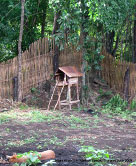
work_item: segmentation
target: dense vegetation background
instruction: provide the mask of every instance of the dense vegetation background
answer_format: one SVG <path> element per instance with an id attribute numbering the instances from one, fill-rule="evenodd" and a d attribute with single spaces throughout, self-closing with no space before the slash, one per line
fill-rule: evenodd
<path id="1" fill-rule="evenodd" d="M 90 47 L 90 45 L 94 45 L 96 49 L 93 55 L 97 55 L 99 52 L 99 47 L 101 43 L 105 43 L 106 48 L 108 52 L 117 57 L 124 58 L 129 61 L 136 62 L 136 1 L 134 0 L 72 0 L 62 1 L 64 0 L 25 0 L 25 12 L 23 40 L 22 46 L 23 50 L 27 49 L 32 42 L 44 36 L 51 36 L 51 34 L 58 34 L 56 40 L 65 39 L 70 43 L 77 44 L 82 34 L 84 41 L 84 47 Z M 21 12 L 21 2 L 17 0 L 1 0 L 0 11 L 0 61 L 4 61 L 17 55 L 17 47 L 19 32 Z M 92 61 L 91 53 L 89 52 L 86 57 L 87 60 Z M 94 40 L 89 40 L 95 38 L 95 44 Z M 97 61 L 93 62 L 97 64 Z M 95 59 L 98 60 L 98 57 Z"/>

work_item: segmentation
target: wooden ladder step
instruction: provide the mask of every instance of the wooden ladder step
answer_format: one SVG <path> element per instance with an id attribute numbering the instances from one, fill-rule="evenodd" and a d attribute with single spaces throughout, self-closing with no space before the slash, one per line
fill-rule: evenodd
<path id="1" fill-rule="evenodd" d="M 49 102 L 47 110 L 49 110 L 51 102 L 53 99 L 53 97 L 55 93 L 56 88 L 58 84 L 58 81 L 55 85 L 51 98 Z"/>

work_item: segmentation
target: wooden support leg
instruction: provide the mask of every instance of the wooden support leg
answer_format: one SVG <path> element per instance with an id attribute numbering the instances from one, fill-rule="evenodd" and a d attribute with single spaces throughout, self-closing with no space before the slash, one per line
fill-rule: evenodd
<path id="1" fill-rule="evenodd" d="M 77 100 L 79 100 L 79 88 L 77 83 L 76 87 L 77 91 Z M 80 102 L 78 102 L 78 110 L 80 107 Z"/>
<path id="2" fill-rule="evenodd" d="M 60 97 L 61 93 L 60 95 L 61 91 L 58 86 L 58 93 L 59 101 L 58 102 L 59 110 L 61 110 L 61 108 Z"/>
<path id="3" fill-rule="evenodd" d="M 71 111 L 71 87 L 72 86 L 68 85 L 68 90 L 69 102 L 69 108 Z"/>

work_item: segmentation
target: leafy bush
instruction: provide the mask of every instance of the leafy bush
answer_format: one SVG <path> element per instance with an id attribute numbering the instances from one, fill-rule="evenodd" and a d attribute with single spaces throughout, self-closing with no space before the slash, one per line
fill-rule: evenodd
<path id="1" fill-rule="evenodd" d="M 37 166 L 37 164 L 41 163 L 41 162 L 38 157 L 42 157 L 41 156 L 37 151 L 30 151 L 22 154 L 18 154 L 17 157 L 18 158 L 20 158 L 24 156 L 27 156 L 28 159 L 27 159 L 26 163 L 23 163 L 20 165 L 16 163 L 12 166 L 33 166 L 31 165 L 36 166 Z M 41 165 L 42 166 L 53 166 L 53 164 L 57 163 L 54 161 L 56 160 L 51 160 Z"/>
<path id="2" fill-rule="evenodd" d="M 94 166 L 105 166 L 107 165 L 114 166 L 113 164 L 109 164 L 108 161 L 110 160 L 110 156 L 109 153 L 104 150 L 98 150 L 97 148 L 97 151 L 94 147 L 90 146 L 82 146 L 82 147 L 79 151 L 79 152 L 83 152 L 87 153 L 85 155 L 86 160 L 89 160 L 89 164 L 93 165 Z"/>
<path id="3" fill-rule="evenodd" d="M 38 157 L 40 157 L 40 154 L 39 153 L 35 151 L 36 152 L 33 151 L 29 151 L 31 152 L 27 152 L 22 154 L 17 154 L 17 158 L 20 158 L 24 156 L 27 156 L 28 159 L 27 159 L 26 163 L 23 163 L 19 166 L 31 166 L 31 165 L 35 166 L 39 163 L 41 163 L 41 162 Z M 18 166 L 16 163 L 14 166 Z"/>
<path id="4" fill-rule="evenodd" d="M 37 88 L 33 87 L 30 89 L 32 94 L 39 93 L 39 90 Z"/>
<path id="5" fill-rule="evenodd" d="M 135 161 L 129 164 L 131 165 L 128 166 L 135 166 L 136 165 L 136 161 Z"/>
<path id="6" fill-rule="evenodd" d="M 9 122 L 9 116 L 7 115 L 1 115 L 0 118 L 0 124 L 7 122 Z"/>
<path id="7" fill-rule="evenodd" d="M 112 95 L 112 91 L 102 91 L 104 90 L 100 88 L 99 91 L 99 96 L 97 98 L 98 102 L 101 98 L 105 97 L 108 97 Z"/>
<path id="8" fill-rule="evenodd" d="M 131 100 L 133 101 L 130 103 L 130 110 L 135 111 L 136 109 L 136 101 L 135 100 Z"/>
<path id="9" fill-rule="evenodd" d="M 112 112 L 114 114 L 118 114 L 122 113 L 122 112 L 127 110 L 128 104 L 128 102 L 124 100 L 119 96 L 121 95 L 116 94 L 118 95 L 113 96 L 107 103 L 103 108 L 107 110 L 108 111 Z"/>

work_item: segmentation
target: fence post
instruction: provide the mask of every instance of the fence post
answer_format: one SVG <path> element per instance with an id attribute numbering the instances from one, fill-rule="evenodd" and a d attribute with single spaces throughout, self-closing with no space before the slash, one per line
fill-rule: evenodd
<path id="1" fill-rule="evenodd" d="M 130 75 L 130 71 L 129 67 L 128 67 L 125 73 L 124 80 L 124 90 L 123 91 L 125 99 L 126 100 L 128 101 L 129 99 L 129 89 Z"/>
<path id="2" fill-rule="evenodd" d="M 16 75 L 13 79 L 13 100 L 16 101 L 18 100 L 18 77 Z"/>

